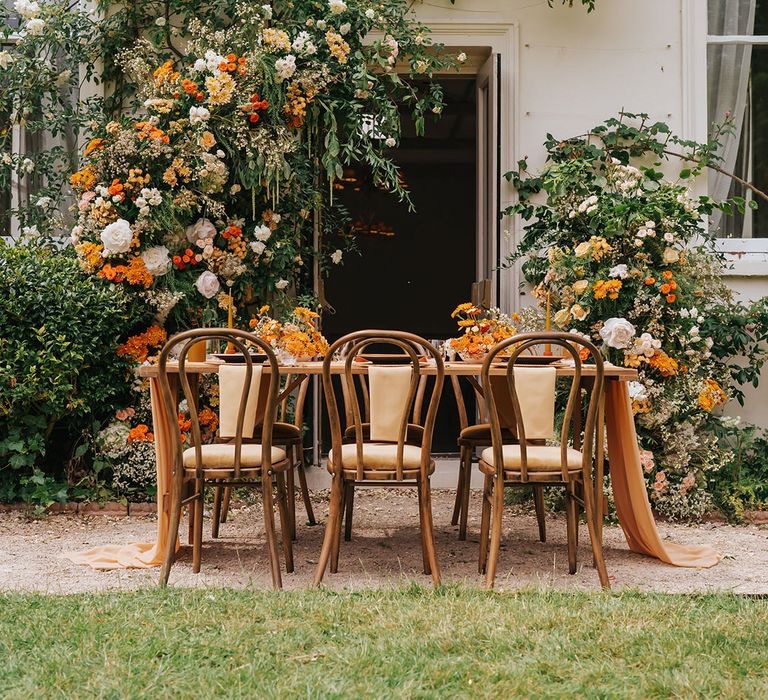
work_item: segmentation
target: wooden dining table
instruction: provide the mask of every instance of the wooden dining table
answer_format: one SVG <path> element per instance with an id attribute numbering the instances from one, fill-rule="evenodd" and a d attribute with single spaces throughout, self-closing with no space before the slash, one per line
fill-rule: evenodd
<path id="1" fill-rule="evenodd" d="M 613 491 L 618 517 L 630 549 L 678 566 L 706 567 L 715 565 L 721 558 L 720 554 L 708 547 L 678 545 L 662 541 L 657 531 L 646 489 L 627 386 L 628 382 L 637 378 L 637 370 L 606 363 L 604 369 L 605 381 L 597 416 L 599 434 L 603 435 L 606 428 Z M 167 538 L 179 534 L 169 532 L 170 489 L 174 457 L 174 434 L 163 406 L 159 381 L 159 367 L 149 364 L 139 368 L 139 376 L 149 379 L 157 466 L 157 501 L 158 517 L 157 540 L 154 544 L 111 545 L 68 556 L 74 561 L 101 569 L 157 566 L 161 564 Z M 605 440 L 598 440 L 596 445 L 594 481 L 597 531 L 601 538 L 605 509 L 603 487 L 605 464 Z M 307 377 L 321 375 L 322 361 L 279 365 L 279 373 L 292 376 L 280 396 L 285 396 Z M 445 375 L 463 377 L 481 391 L 478 380 L 481 370 L 481 363 L 456 361 L 445 363 Z M 186 362 L 187 375 L 193 380 L 205 374 L 216 374 L 224 362 L 209 358 L 206 362 Z M 552 363 L 558 377 L 573 377 L 575 370 L 573 364 L 564 360 Z M 173 392 L 178 392 L 178 363 L 168 363 L 168 370 Z M 594 366 L 582 365 L 581 381 L 587 385 L 595 374 Z M 491 366 L 491 376 L 504 376 L 508 370 L 505 364 Z M 369 363 L 353 363 L 354 374 L 366 374 Z M 419 373 L 428 376 L 436 374 L 435 365 L 423 364 Z M 331 374 L 344 374 L 344 362 L 331 363 Z M 269 364 L 264 364 L 264 373 L 272 372 Z"/>

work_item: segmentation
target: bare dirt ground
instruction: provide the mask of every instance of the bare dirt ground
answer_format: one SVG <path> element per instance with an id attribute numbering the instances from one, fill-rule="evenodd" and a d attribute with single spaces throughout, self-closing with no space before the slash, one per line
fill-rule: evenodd
<path id="1" fill-rule="evenodd" d="M 117 517 L 102 515 L 55 515 L 32 519 L 19 512 L 0 513 L 0 589 L 65 593 L 134 589 L 156 585 L 158 569 L 98 571 L 78 566 L 61 557 L 62 552 L 86 549 L 98 544 L 154 541 L 155 517 Z M 662 538 L 683 544 L 710 544 L 726 555 L 717 567 L 699 570 L 673 567 L 629 551 L 619 526 L 608 526 L 605 531 L 605 554 L 614 589 L 626 587 L 647 591 L 676 592 L 731 591 L 741 593 L 768 593 L 768 527 L 713 524 L 692 527 L 659 523 Z M 353 541 L 342 542 L 338 574 L 326 573 L 324 584 L 334 589 L 391 586 L 414 581 L 429 586 L 432 579 L 422 573 L 416 496 L 411 490 L 360 490 L 356 496 Z M 555 513 L 547 517 L 548 538 L 546 544 L 539 543 L 535 519 L 526 508 L 511 506 L 507 508 L 496 588 L 510 589 L 541 585 L 564 589 L 597 590 L 599 581 L 592 566 L 586 526 L 580 527 L 579 570 L 573 577 L 567 574 L 564 517 Z M 202 571 L 196 575 L 191 572 L 191 551 L 184 546 L 171 573 L 171 586 L 271 587 L 260 504 L 234 510 L 218 541 L 210 539 L 210 521 L 206 519 Z M 437 548 L 444 583 L 461 582 L 480 587 L 483 581 L 477 570 L 480 499 L 475 493 L 470 508 L 470 527 L 467 542 L 458 542 L 456 528 L 450 525 L 453 493 L 435 490 L 433 497 Z M 302 503 L 297 501 L 298 541 L 294 543 L 295 573 L 282 575 L 285 589 L 308 587 L 321 545 L 328 502 L 319 495 L 314 502 L 319 526 L 306 527 Z"/>

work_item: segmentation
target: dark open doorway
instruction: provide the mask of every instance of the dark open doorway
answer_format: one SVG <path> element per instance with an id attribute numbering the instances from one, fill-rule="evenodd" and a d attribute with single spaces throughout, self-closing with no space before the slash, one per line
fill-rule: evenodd
<path id="1" fill-rule="evenodd" d="M 359 169 L 352 168 L 345 175 L 344 189 L 339 193 L 355 222 L 355 236 L 362 255 L 350 255 L 341 269 L 335 271 L 327 283 L 326 296 L 337 312 L 324 318 L 324 332 L 330 338 L 364 327 L 395 328 L 415 332 L 429 339 L 450 337 L 455 328 L 449 312 L 469 294 L 476 270 L 476 111 L 474 78 L 454 78 L 443 82 L 446 105 L 440 119 L 434 123 L 428 120 L 425 136 L 417 138 L 413 124 L 404 114 L 402 141 L 395 154 L 416 209 L 414 213 L 388 193 L 378 191 Z"/>
<path id="2" fill-rule="evenodd" d="M 361 255 L 350 255 L 327 282 L 326 295 L 336 313 L 324 315 L 323 330 L 330 341 L 356 329 L 373 328 L 408 330 L 428 339 L 445 339 L 456 335 L 456 325 L 450 315 L 455 306 L 468 298 L 476 273 L 476 195 L 477 123 L 476 82 L 474 76 L 446 79 L 443 83 L 446 104 L 440 119 L 434 123 L 428 120 L 425 137 L 417 137 L 413 123 L 403 114 L 403 134 L 396 156 L 416 210 L 412 212 L 390 194 L 377 190 L 361 168 L 351 168 L 347 171 L 339 194 L 355 222 L 355 236 Z M 446 385 L 433 441 L 434 452 L 455 452 L 459 425 L 452 392 Z"/>

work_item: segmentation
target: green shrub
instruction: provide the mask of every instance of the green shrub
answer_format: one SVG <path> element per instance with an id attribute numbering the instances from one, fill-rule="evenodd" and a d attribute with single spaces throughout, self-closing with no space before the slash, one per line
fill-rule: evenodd
<path id="1" fill-rule="evenodd" d="M 130 363 L 116 356 L 114 349 L 127 332 L 146 321 L 146 313 L 124 289 L 82 273 L 71 249 L 59 250 L 36 244 L 16 245 L 0 244 L 0 497 L 7 499 L 27 496 L 35 502 L 45 503 L 47 492 L 63 498 L 61 487 L 52 478 L 67 477 L 71 484 L 76 471 L 74 467 L 88 451 L 88 437 L 94 425 L 105 420 L 127 401 L 130 384 Z M 32 484 L 42 487 L 50 483 L 52 489 L 23 487 Z"/>

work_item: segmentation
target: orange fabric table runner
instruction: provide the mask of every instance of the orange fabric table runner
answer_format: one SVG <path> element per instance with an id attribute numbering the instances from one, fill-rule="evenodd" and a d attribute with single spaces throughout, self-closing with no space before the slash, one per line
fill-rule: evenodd
<path id="1" fill-rule="evenodd" d="M 712 568 L 723 556 L 709 546 L 686 546 L 662 542 L 657 530 L 648 498 L 640 457 L 627 383 L 623 381 L 609 380 L 606 384 L 606 421 L 611 478 L 618 517 L 630 549 L 675 566 Z M 170 442 L 172 434 L 163 410 L 158 379 L 153 377 L 150 384 L 156 446 L 158 481 L 158 526 L 156 543 L 133 543 L 126 545 L 102 545 L 80 553 L 66 553 L 65 557 L 76 563 L 104 570 L 123 568 L 145 568 L 161 565 L 168 535 L 169 517 L 164 506 L 164 494 L 169 493 L 173 458 Z"/>

